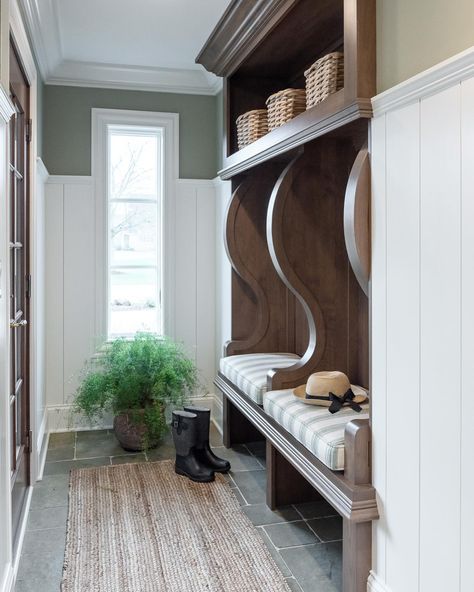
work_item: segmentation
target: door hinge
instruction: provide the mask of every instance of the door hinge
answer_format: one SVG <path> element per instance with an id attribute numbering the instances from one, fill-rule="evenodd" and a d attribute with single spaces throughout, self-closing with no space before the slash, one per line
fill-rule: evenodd
<path id="1" fill-rule="evenodd" d="M 30 274 L 26 276 L 26 285 L 25 294 L 27 299 L 31 299 L 32 283 L 32 281 L 31 274 Z"/>
<path id="2" fill-rule="evenodd" d="M 28 119 L 26 123 L 26 132 L 25 130 L 26 137 L 26 141 L 27 143 L 31 143 L 32 137 L 32 120 L 30 119 Z"/>
<path id="3" fill-rule="evenodd" d="M 27 454 L 32 452 L 31 446 L 32 442 L 32 431 L 30 430 L 26 435 L 26 442 L 25 444 Z"/>

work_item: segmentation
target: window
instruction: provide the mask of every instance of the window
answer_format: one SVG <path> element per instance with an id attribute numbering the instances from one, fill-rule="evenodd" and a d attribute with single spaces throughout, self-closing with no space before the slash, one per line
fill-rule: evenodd
<path id="1" fill-rule="evenodd" d="M 177 114 L 108 109 L 92 109 L 92 175 L 94 179 L 96 210 L 96 335 L 98 339 L 112 339 L 119 336 L 132 337 L 138 330 L 174 336 L 173 303 L 174 297 L 174 199 L 175 183 L 178 177 L 178 138 L 179 118 Z"/>
<path id="2" fill-rule="evenodd" d="M 162 333 L 161 305 L 161 255 L 162 133 L 160 129 L 109 125 L 108 130 L 108 243 L 108 330 L 109 338 L 120 336 L 131 336 L 138 331 Z"/>

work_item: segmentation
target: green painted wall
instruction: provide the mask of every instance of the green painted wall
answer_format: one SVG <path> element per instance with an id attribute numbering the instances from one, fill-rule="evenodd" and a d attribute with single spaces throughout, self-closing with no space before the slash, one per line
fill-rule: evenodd
<path id="1" fill-rule="evenodd" d="M 216 157 L 217 169 L 218 171 L 222 168 L 223 164 L 223 147 L 224 125 L 224 112 L 223 97 L 223 93 L 221 90 L 216 97 Z"/>
<path id="2" fill-rule="evenodd" d="M 377 83 L 379 93 L 474 45 L 474 0 L 377 0 Z"/>
<path id="3" fill-rule="evenodd" d="M 215 177 L 217 168 L 216 138 L 217 134 L 217 100 L 215 96 L 209 96 L 120 90 L 46 85 L 44 89 L 43 110 L 42 157 L 50 174 L 65 175 L 91 175 L 91 108 L 110 108 L 180 113 L 180 178 L 210 179 Z"/>
<path id="4" fill-rule="evenodd" d="M 37 144 L 37 155 L 42 158 L 43 154 L 43 121 L 44 91 L 45 86 L 41 77 L 39 73 L 40 71 L 37 65 L 38 80 L 37 85 L 37 120 L 36 124 Z"/>

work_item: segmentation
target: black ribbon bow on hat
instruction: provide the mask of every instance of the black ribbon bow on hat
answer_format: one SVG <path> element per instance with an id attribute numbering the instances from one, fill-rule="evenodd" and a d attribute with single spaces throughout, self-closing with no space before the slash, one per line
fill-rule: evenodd
<path id="1" fill-rule="evenodd" d="M 351 389 L 350 389 L 341 397 L 329 392 L 329 398 L 332 402 L 329 408 L 329 412 L 333 414 L 339 411 L 345 405 L 347 405 L 357 412 L 361 412 L 362 408 L 359 404 L 355 403 L 354 400 L 355 396 Z"/>

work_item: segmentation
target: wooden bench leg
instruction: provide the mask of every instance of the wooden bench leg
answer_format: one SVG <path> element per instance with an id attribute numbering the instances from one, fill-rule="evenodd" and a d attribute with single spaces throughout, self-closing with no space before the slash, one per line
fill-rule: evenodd
<path id="1" fill-rule="evenodd" d="M 343 518 L 343 592 L 366 592 L 369 573 L 371 566 L 371 559 L 372 547 L 371 543 L 372 531 L 371 522 L 363 522 L 359 523 Z"/>
<path id="2" fill-rule="evenodd" d="M 224 393 L 223 400 L 223 442 L 225 447 L 229 448 L 233 445 L 251 442 L 261 441 L 265 439 L 264 437 L 255 427 L 232 403 Z"/>
<path id="3" fill-rule="evenodd" d="M 321 499 L 320 495 L 279 451 L 267 440 L 266 465 L 267 463 L 267 505 L 273 510 L 279 507 L 296 503 L 301 503 L 311 501 L 315 501 Z"/>

